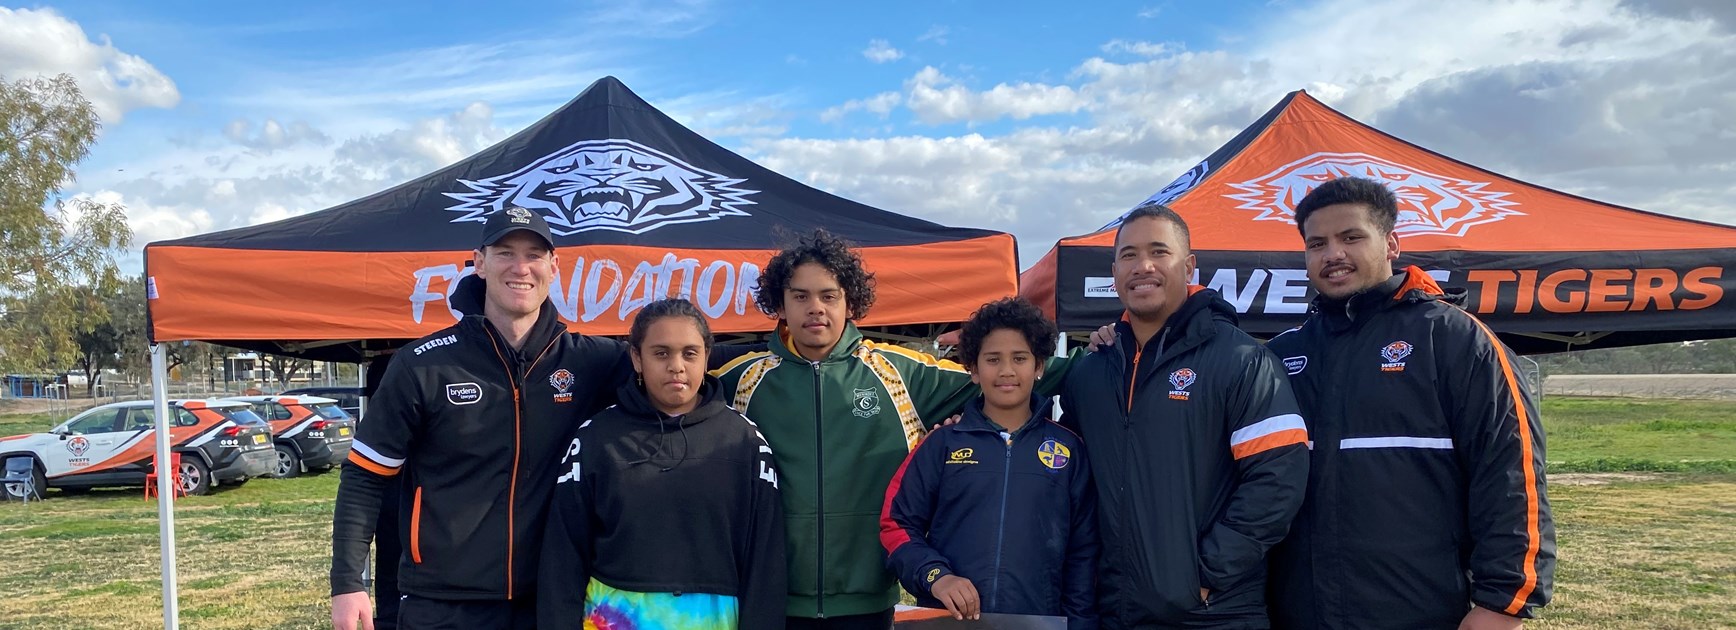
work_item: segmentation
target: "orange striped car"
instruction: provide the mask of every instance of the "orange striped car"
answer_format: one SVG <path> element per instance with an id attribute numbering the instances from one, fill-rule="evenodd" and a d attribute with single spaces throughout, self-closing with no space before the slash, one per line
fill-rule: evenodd
<path id="1" fill-rule="evenodd" d="M 0 458 L 28 457 L 34 460 L 37 488 L 54 487 L 73 493 L 101 486 L 142 486 L 153 461 L 156 445 L 155 415 L 152 400 L 105 404 L 86 411 L 45 432 L 0 438 Z M 270 427 L 243 403 L 212 400 L 173 400 L 169 402 L 171 449 L 182 454 L 178 481 L 188 494 L 203 494 L 219 484 L 238 484 L 269 473 L 275 463 Z M 4 492 L 13 497 L 23 494 L 16 484 L 8 484 Z"/>
<path id="2" fill-rule="evenodd" d="M 348 457 L 353 438 L 354 420 L 335 399 L 312 396 L 277 395 L 236 397 L 224 399 L 248 403 L 256 414 L 265 419 L 272 429 L 276 458 L 273 476 L 281 478 L 295 477 L 303 472 L 328 470 Z"/>

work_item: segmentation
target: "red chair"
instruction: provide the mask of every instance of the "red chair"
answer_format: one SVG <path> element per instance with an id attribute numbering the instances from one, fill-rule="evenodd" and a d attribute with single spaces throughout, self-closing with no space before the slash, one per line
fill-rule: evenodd
<path id="1" fill-rule="evenodd" d="M 179 452 L 172 452 L 169 459 L 170 469 L 175 476 L 172 498 L 177 496 L 182 497 L 188 496 L 179 479 L 179 473 L 183 455 Z M 150 470 L 146 475 L 144 495 L 147 500 L 154 496 L 157 490 L 156 460 L 153 456 Z"/>

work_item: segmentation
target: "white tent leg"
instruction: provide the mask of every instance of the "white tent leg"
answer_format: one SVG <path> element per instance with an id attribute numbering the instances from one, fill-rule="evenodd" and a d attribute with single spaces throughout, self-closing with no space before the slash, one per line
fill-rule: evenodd
<path id="1" fill-rule="evenodd" d="M 362 575 L 364 588 L 371 592 L 373 588 L 373 578 L 371 568 L 372 562 L 364 562 L 363 577 Z M 357 386 L 365 392 L 368 369 L 368 363 L 364 362 L 359 364 Z M 356 419 L 358 423 L 365 414 L 367 403 L 367 397 L 363 395 L 358 397 L 358 411 Z M 374 605 L 379 606 L 377 600 Z"/>
<path id="2" fill-rule="evenodd" d="M 179 470 L 169 470 L 170 440 L 167 387 L 166 349 L 160 344 L 151 344 L 152 386 L 155 416 L 156 464 L 162 579 L 162 595 L 165 630 L 178 630 L 178 607 L 175 532 L 173 502 L 175 488 L 179 483 Z"/>
<path id="3" fill-rule="evenodd" d="M 1066 331 L 1058 332 L 1055 354 L 1056 357 L 1065 358 L 1068 356 L 1068 339 Z M 1052 396 L 1052 419 L 1058 422 L 1062 416 L 1065 410 L 1061 408 L 1059 395 Z"/>

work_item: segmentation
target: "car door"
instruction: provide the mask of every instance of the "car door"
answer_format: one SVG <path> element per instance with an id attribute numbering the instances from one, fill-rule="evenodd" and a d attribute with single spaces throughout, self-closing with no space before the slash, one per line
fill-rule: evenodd
<path id="1" fill-rule="evenodd" d="M 60 439 L 57 448 L 52 445 L 42 453 L 46 477 L 57 477 L 82 473 L 112 457 L 115 452 L 118 439 L 117 428 L 125 413 L 124 408 L 98 408 L 72 419 L 60 427 Z"/>

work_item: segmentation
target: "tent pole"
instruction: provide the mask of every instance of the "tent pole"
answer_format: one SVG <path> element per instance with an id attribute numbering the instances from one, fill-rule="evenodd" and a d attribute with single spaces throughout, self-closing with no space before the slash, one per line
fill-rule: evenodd
<path id="1" fill-rule="evenodd" d="M 364 395 L 358 396 L 358 416 L 356 420 L 361 420 L 361 417 L 365 415 L 367 405 L 366 388 L 369 365 L 366 361 L 359 363 L 357 387 L 362 389 Z"/>
<path id="2" fill-rule="evenodd" d="M 178 609 L 175 532 L 173 501 L 175 489 L 179 484 L 179 470 L 169 470 L 170 445 L 171 441 L 167 389 L 166 348 L 160 344 L 151 344 L 152 383 L 155 423 L 157 491 L 159 516 L 162 580 L 162 595 L 165 630 L 178 630 Z"/>
<path id="3" fill-rule="evenodd" d="M 1066 331 L 1061 331 L 1057 333 L 1057 341 L 1055 353 L 1055 357 L 1066 358 L 1068 355 L 1068 337 Z M 1065 411 L 1060 405 L 1060 397 L 1057 395 L 1052 398 L 1051 408 L 1053 411 L 1052 416 L 1055 421 L 1059 421 Z"/>

